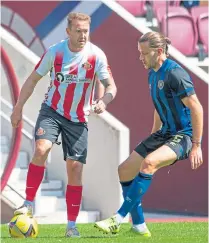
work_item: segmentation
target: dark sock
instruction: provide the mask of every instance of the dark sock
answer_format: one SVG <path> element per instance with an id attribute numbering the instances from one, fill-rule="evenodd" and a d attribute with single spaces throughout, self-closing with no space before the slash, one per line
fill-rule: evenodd
<path id="1" fill-rule="evenodd" d="M 119 214 L 124 217 L 130 212 L 134 206 L 140 202 L 142 196 L 145 194 L 149 187 L 151 183 L 152 179 L 152 175 L 148 174 L 145 174 L 140 172 L 139 174 L 134 180 L 131 184 L 123 203 L 121 207 L 118 211 Z"/>

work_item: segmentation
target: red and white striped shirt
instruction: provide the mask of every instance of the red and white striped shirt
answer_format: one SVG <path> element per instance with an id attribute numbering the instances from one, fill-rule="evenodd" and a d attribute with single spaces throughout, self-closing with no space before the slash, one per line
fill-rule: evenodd
<path id="1" fill-rule="evenodd" d="M 46 94 L 45 103 L 61 115 L 74 122 L 86 122 L 91 108 L 95 85 L 95 74 L 101 80 L 105 79 L 110 77 L 110 68 L 109 70 L 107 59 L 103 51 L 92 43 L 88 42 L 86 44 L 82 51 L 78 52 L 71 52 L 68 46 L 68 38 L 50 47 L 46 53 L 42 57 L 38 64 L 36 65 L 35 69 L 38 74 L 42 76 L 46 75 L 50 70 L 51 83 Z"/>

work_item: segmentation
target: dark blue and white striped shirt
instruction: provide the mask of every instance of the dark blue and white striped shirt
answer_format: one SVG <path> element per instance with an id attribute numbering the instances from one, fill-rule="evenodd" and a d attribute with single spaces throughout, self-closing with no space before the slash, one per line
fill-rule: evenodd
<path id="1" fill-rule="evenodd" d="M 190 109 L 183 104 L 182 99 L 195 93 L 193 84 L 191 79 L 187 72 L 178 64 L 174 60 L 166 59 L 163 64 L 157 72 L 150 70 L 148 78 L 151 96 L 155 107 L 159 115 L 162 122 L 162 126 L 161 130 L 163 134 L 170 134 L 174 135 L 178 133 L 186 134 L 192 137 L 192 127 L 191 120 Z"/>

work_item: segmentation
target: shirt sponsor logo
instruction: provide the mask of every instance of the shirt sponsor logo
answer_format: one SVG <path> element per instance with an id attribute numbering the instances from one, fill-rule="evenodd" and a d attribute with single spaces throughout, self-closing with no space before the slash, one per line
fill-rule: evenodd
<path id="1" fill-rule="evenodd" d="M 56 80 L 60 82 L 61 83 L 71 84 L 72 83 L 91 83 L 92 80 L 87 78 L 78 78 L 78 76 L 73 74 L 68 74 L 64 75 L 63 73 L 59 72 L 57 72 L 56 75 Z"/>
<path id="2" fill-rule="evenodd" d="M 61 72 L 57 72 L 56 75 L 56 80 L 62 83 L 64 80 L 64 76 Z"/>

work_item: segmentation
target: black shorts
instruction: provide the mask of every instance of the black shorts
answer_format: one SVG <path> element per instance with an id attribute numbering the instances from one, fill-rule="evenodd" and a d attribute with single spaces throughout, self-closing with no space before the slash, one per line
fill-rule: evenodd
<path id="1" fill-rule="evenodd" d="M 59 134 L 60 135 L 61 133 L 63 153 L 64 155 L 64 160 L 69 159 L 75 160 L 86 164 L 87 151 L 87 147 L 88 131 L 87 123 L 73 122 L 67 119 L 59 114 L 53 109 L 47 105 L 43 103 L 36 123 L 35 130 L 35 140 L 42 139 L 47 139 L 53 143 L 57 143 Z"/>
<path id="2" fill-rule="evenodd" d="M 187 159 L 192 148 L 192 144 L 191 137 L 185 134 L 167 135 L 163 134 L 159 131 L 156 131 L 158 132 L 152 134 L 146 139 L 139 143 L 135 149 L 135 151 L 143 157 L 145 158 L 146 156 L 154 151 L 163 145 L 167 145 L 169 147 L 175 152 L 177 156 L 177 160 L 175 161 Z"/>

